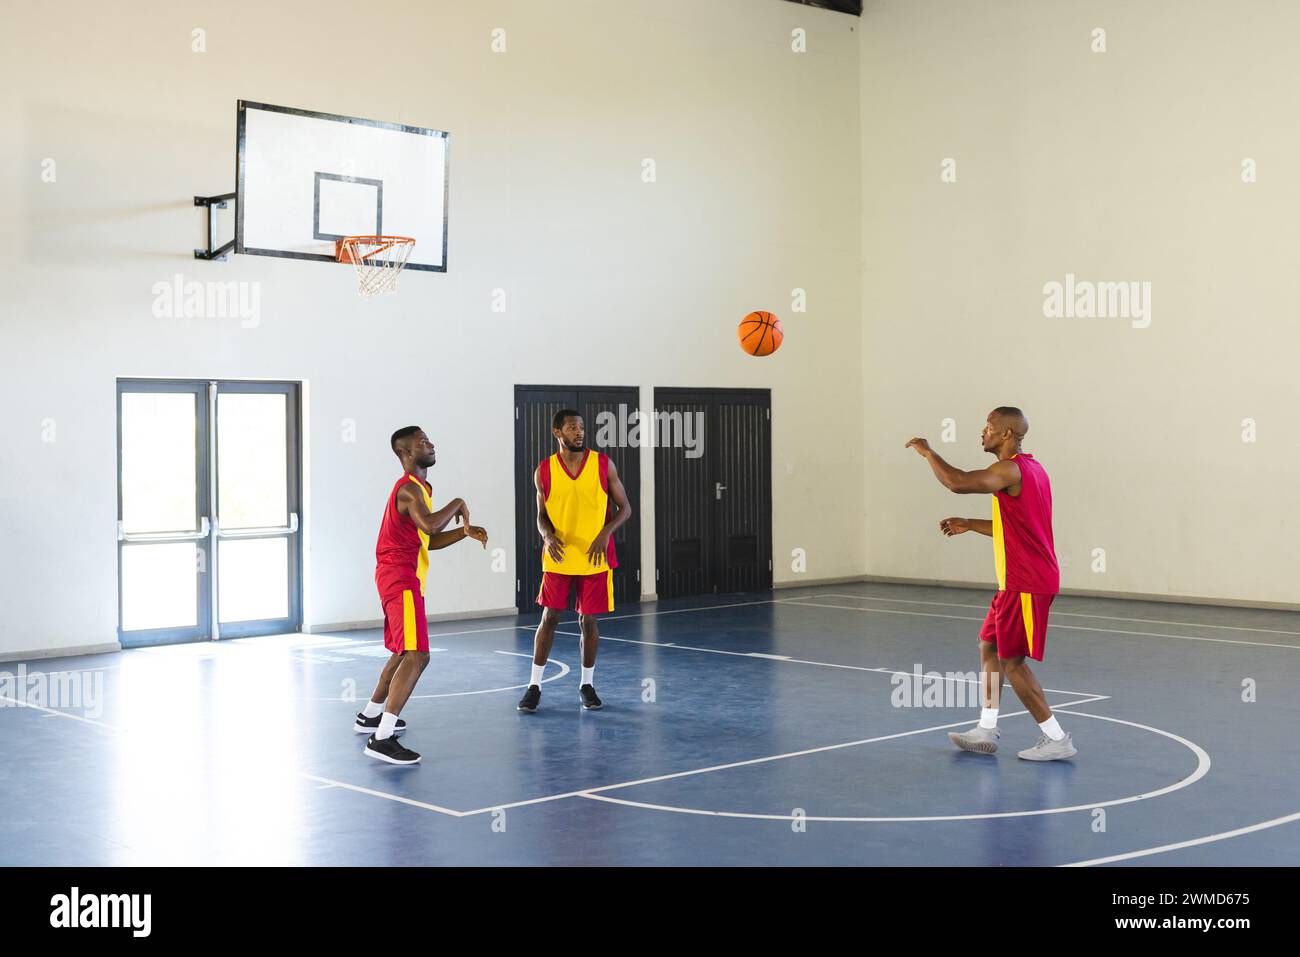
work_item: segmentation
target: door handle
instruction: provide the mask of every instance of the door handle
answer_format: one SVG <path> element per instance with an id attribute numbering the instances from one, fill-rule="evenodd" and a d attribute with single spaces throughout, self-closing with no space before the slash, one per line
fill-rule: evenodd
<path id="1" fill-rule="evenodd" d="M 288 525 L 284 526 L 245 528 L 227 531 L 221 528 L 219 519 L 217 523 L 218 537 L 225 540 L 270 537 L 278 535 L 285 535 L 297 533 L 299 526 L 298 513 L 290 513 Z"/>
<path id="2" fill-rule="evenodd" d="M 117 538 L 119 542 L 128 543 L 154 543 L 199 541 L 208 537 L 210 528 L 208 517 L 200 517 L 200 530 L 192 531 L 149 533 L 125 533 L 123 522 L 119 521 L 117 525 Z"/>
<path id="3" fill-rule="evenodd" d="M 727 487 L 727 486 L 719 482 L 715 482 L 715 500 L 722 500 L 722 493 Z"/>

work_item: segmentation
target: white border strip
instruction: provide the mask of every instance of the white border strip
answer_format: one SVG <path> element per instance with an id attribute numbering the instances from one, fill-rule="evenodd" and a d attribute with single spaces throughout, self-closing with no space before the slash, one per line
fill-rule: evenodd
<path id="1" fill-rule="evenodd" d="M 1091 619 L 1169 625 L 1180 625 L 1194 627 L 1300 637 L 1300 632 L 1195 622 L 1123 617 L 1054 610 L 1050 613 L 1054 616 L 1082 617 Z M 870 595 L 854 595 L 838 593 L 828 593 L 803 597 L 806 601 L 819 598 L 846 598 L 858 600 L 885 601 L 900 603 L 979 609 L 986 609 L 988 604 L 973 604 L 902 599 Z"/>
<path id="2" fill-rule="evenodd" d="M 1157 854 L 1189 847 L 1211 843 L 1259 831 L 1293 822 L 1300 821 L 1300 811 L 1288 815 L 1233 830 L 1175 843 L 1099 858 L 1059 865 L 1065 867 L 1082 867 L 1100 865 Z"/>
<path id="3" fill-rule="evenodd" d="M 6 696 L 0 696 L 0 700 L 10 704 L 42 712 L 47 716 L 61 717 L 77 721 L 107 730 L 120 733 L 122 729 L 112 725 L 67 712 L 49 708 Z"/>
<path id="4" fill-rule="evenodd" d="M 901 671 L 888 668 L 875 668 L 792 658 L 794 657 L 755 652 L 743 652 L 688 646 L 672 643 L 663 643 L 615 637 L 601 634 L 600 640 L 643 645 L 749 658 L 758 658 L 786 663 L 807 665 L 831 668 L 910 677 L 916 677 L 915 671 Z M 1068 695 L 1082 695 L 1095 700 L 1104 700 L 1111 696 L 1087 692 L 1061 689 L 1043 688 L 1044 691 Z M 971 684 L 978 682 L 938 675 L 938 680 L 960 682 Z M 580 637 L 580 633 L 566 632 L 558 630 L 554 633 L 571 637 Z M 923 672 L 922 678 L 928 674 Z"/>
<path id="5" fill-rule="evenodd" d="M 1134 722 L 1087 713 L 1063 710 L 1072 705 L 1089 703 L 1081 701 L 1067 703 L 1054 709 L 1063 713 L 1124 724 L 1170 738 L 1189 748 L 1197 756 L 1197 767 L 1190 775 L 1164 788 L 1116 799 L 1066 807 L 978 814 L 917 816 L 800 816 L 798 820 L 831 823 L 908 823 L 996 819 L 1047 815 L 1114 806 L 1163 796 L 1191 785 L 1207 774 L 1211 766 L 1210 756 L 1197 744 L 1170 732 Z M 596 792 L 633 785 L 627 784 L 590 789 L 581 796 L 596 800 L 653 810 L 709 816 L 766 820 L 792 821 L 797 819 L 791 814 L 781 815 L 709 810 L 638 802 L 600 795 Z M 970 720 L 951 724 L 898 733 L 865 740 L 728 765 L 648 779 L 631 784 L 644 784 L 693 774 L 830 750 L 860 744 L 865 744 L 971 724 Z M 1009 717 L 1027 714 L 1024 710 L 1005 715 Z"/>
<path id="6" fill-rule="evenodd" d="M 1186 640 L 1278 648 L 1300 651 L 1300 645 L 1295 645 L 1245 641 L 1230 639 L 1119 630 L 1119 629 L 1088 627 L 1051 622 L 1048 627 L 1054 629 L 1080 630 L 1108 635 L 1156 638 L 1172 638 Z M 848 610 L 873 613 L 940 618 L 970 621 L 984 621 L 981 617 L 962 616 L 888 609 L 826 604 L 808 601 L 787 600 L 782 603 L 798 606 Z"/>

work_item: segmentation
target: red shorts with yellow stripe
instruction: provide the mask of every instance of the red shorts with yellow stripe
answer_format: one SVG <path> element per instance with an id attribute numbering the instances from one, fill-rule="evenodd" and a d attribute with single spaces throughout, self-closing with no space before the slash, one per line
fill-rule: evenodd
<path id="1" fill-rule="evenodd" d="M 612 571 L 606 570 L 595 574 L 585 575 L 573 575 L 544 571 L 536 603 L 544 607 L 562 610 L 568 609 L 570 590 L 576 586 L 576 611 L 583 616 L 612 612 L 614 608 Z"/>
<path id="2" fill-rule="evenodd" d="M 384 645 L 393 654 L 401 654 L 407 651 L 428 652 L 429 648 L 424 598 L 419 589 L 415 587 L 381 595 L 384 614 Z"/>
<path id="3" fill-rule="evenodd" d="M 1008 591 L 997 591 L 993 597 L 979 636 L 982 641 L 996 642 L 998 658 L 1003 659 L 1026 657 L 1039 661 L 1043 660 L 1049 610 L 1055 596 Z"/>

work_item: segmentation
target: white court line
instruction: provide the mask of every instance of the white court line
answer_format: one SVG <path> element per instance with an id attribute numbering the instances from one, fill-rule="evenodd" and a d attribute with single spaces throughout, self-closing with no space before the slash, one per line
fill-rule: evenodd
<path id="1" fill-rule="evenodd" d="M 1197 758 L 1197 767 L 1191 774 L 1173 784 L 1157 790 L 1110 800 L 1066 807 L 1007 812 L 955 815 L 909 816 L 799 816 L 708 810 L 639 802 L 604 796 L 596 793 L 610 788 L 594 788 L 580 795 L 589 799 L 645 809 L 706 816 L 750 819 L 792 821 L 797 820 L 832 823 L 906 823 L 994 819 L 1037 816 L 1095 809 L 1147 800 L 1168 794 L 1191 785 L 1208 773 L 1211 763 L 1208 753 L 1197 744 L 1171 732 L 1126 720 L 1063 709 L 1086 701 L 1066 703 L 1053 709 L 1062 713 L 1108 721 L 1131 726 L 1170 738 L 1192 750 Z M 899 733 L 795 754 L 808 753 L 896 738 L 973 723 L 965 722 Z M 760 759 L 721 767 L 734 767 L 773 759 Z M 682 776 L 678 774 L 636 783 L 646 783 Z M 1007 715 L 1014 716 L 1028 714 L 1024 710 Z M 720 769 L 712 768 L 687 774 Z"/>
<path id="2" fill-rule="evenodd" d="M 975 718 L 927 728 L 918 729 L 865 739 L 829 745 L 798 751 L 743 760 L 726 764 L 678 772 L 568 792 L 506 804 L 502 804 L 459 813 L 465 816 L 475 815 L 493 810 L 504 809 L 573 797 L 594 797 L 597 793 L 667 780 L 697 775 L 744 766 L 764 763 L 846 748 L 885 740 L 969 725 L 978 722 Z M 1074 702 L 1067 702 L 1065 706 L 1093 703 L 1100 700 L 1107 700 L 1106 696 L 1094 695 Z M 1024 710 L 1003 714 L 1004 718 L 1029 714 Z M 617 801 L 613 803 L 636 803 Z"/>
<path id="3" fill-rule="evenodd" d="M 304 778 L 343 789 L 421 808 L 457 817 L 463 816 L 461 812 L 424 802 L 372 789 L 346 783 L 305 773 L 300 773 Z"/>
<path id="4" fill-rule="evenodd" d="M 503 805 L 498 805 L 488 808 L 465 812 L 457 811 L 405 798 L 355 786 L 320 778 L 314 778 L 329 785 L 340 787 L 360 793 L 365 793 L 386 799 L 417 806 L 458 817 L 481 813 L 507 807 L 515 807 L 544 802 L 574 796 L 588 796 L 598 800 L 603 800 L 594 796 L 597 791 L 617 789 L 641 782 L 630 782 L 623 784 L 604 786 L 600 788 L 571 792 L 560 795 L 555 795 Z M 705 606 L 686 609 L 677 609 L 666 611 L 659 611 L 632 615 L 608 616 L 603 620 L 610 620 L 626 618 L 634 618 L 703 611 L 716 610 L 727 608 L 742 607 L 748 605 L 779 604 L 791 604 L 818 607 L 837 607 L 849 610 L 868 610 L 887 611 L 880 609 L 862 609 L 851 606 L 834 606 L 820 605 L 795 598 L 789 599 L 777 599 L 765 601 L 735 603 L 724 605 Z M 1223 839 L 1253 830 L 1277 825 L 1300 817 L 1299 814 L 1288 817 L 1278 819 L 1248 828 L 1216 835 L 1179 845 L 1172 845 L 1141 852 L 1133 852 L 1127 856 L 1140 856 L 1147 853 L 1152 854 L 1182 846 L 1187 846 L 1193 843 L 1204 843 L 1213 840 Z M 1197 638 L 1193 636 L 1171 635 L 1164 635 L 1142 632 L 1123 632 L 1104 629 L 1078 628 L 1074 626 L 1061 625 L 1055 627 L 1073 628 L 1080 630 L 1099 631 L 1104 633 L 1119 634 L 1128 634 L 1142 636 L 1177 638 L 1192 640 L 1225 641 L 1228 643 L 1254 645 L 1269 647 L 1292 648 L 1297 646 L 1232 641 L 1220 639 Z M 461 635 L 522 629 L 527 630 L 534 630 L 535 626 L 520 626 L 516 625 L 445 633 L 439 633 L 436 637 L 448 637 Z M 685 650 L 693 650 L 711 653 L 734 654 L 742 653 L 724 652 L 717 649 L 692 648 L 688 646 L 682 646 L 672 643 L 636 642 L 629 639 L 610 639 L 642 644 L 653 645 L 660 647 L 679 647 Z M 803 662 L 791 659 L 797 663 L 804 663 L 823 666 L 845 668 L 854 670 L 875 671 L 880 671 L 883 669 L 869 669 L 856 666 L 836 665 L 830 663 L 816 662 Z M 68 715 L 61 712 L 53 712 L 59 716 L 68 717 L 115 731 L 122 730 L 100 722 L 96 722 L 73 715 Z M 983 620 L 962 616 L 922 615 L 928 617 L 936 617 L 951 618 L 959 620 Z M 1090 697 L 1088 701 L 1104 700 L 1107 696 L 1095 695 Z M 1119 858 L 1107 858 L 1092 862 L 1081 862 L 1081 864 L 1100 863 Z M 102 669 L 89 668 L 76 670 L 105 670 L 109 668 L 121 667 L 113 664 L 113 666 L 106 666 Z M 698 771 L 682 772 L 682 774 L 694 774 L 716 769 L 702 769 Z M 847 596 L 857 600 L 870 600 L 869 596 Z M 946 727 L 955 727 L 972 722 L 966 720 Z M 20 702 L 13 699 L 4 699 L 20 705 L 29 706 L 24 702 Z M 892 672 L 906 675 L 912 673 L 906 672 Z M 1146 619 L 1136 619 L 1136 621 L 1150 621 Z M 1090 805 L 1087 807 L 1102 806 L 1106 805 Z M 1014 714 L 1024 714 L 1023 710 Z M 1206 626 L 1210 627 L 1228 627 L 1226 626 Z M 842 747 L 847 745 L 831 746 L 832 747 Z M 1176 624 L 1187 624 L 1178 621 Z M 1100 618 L 1103 616 L 1087 616 Z M 756 760 L 772 760 L 773 758 Z M 1102 720 L 1120 720 L 1118 719 L 1106 719 Z M 968 606 L 972 607 L 984 607 L 982 606 Z M 1159 794 L 1168 792 L 1155 792 Z M 1156 732 L 1166 734 L 1168 732 Z M 900 602 L 905 600 L 895 600 Z"/>
<path id="5" fill-rule="evenodd" d="M 1058 866 L 1069 867 L 1080 867 L 1100 865 L 1157 854 L 1188 847 L 1211 843 L 1267 829 L 1300 820 L 1300 812 L 1287 815 L 1230 831 L 1213 834 L 1198 838 L 1105 857 L 1076 862 Z"/>
<path id="6" fill-rule="evenodd" d="M 486 628 L 472 629 L 450 632 L 429 633 L 430 639 L 471 634 L 488 633 L 502 631 L 514 630 L 516 626 L 511 625 Z"/>
<path id="7" fill-rule="evenodd" d="M 625 615 L 602 616 L 602 621 L 627 619 L 771 604 L 791 604 L 815 607 L 832 607 L 850 610 L 873 610 L 846 606 L 837 606 L 814 604 L 810 599 L 826 597 L 840 597 L 858 600 L 872 600 L 981 609 L 987 606 L 955 603 L 886 598 L 838 593 L 826 593 L 817 595 L 786 598 L 667 610 Z M 1101 620 L 1130 621 L 1140 623 L 1168 624 L 1272 634 L 1300 636 L 1299 632 L 1163 620 L 1127 618 L 1055 611 L 1054 616 L 1086 617 Z M 1100 631 L 1106 633 L 1136 635 L 1149 635 L 1153 637 L 1181 638 L 1189 640 L 1224 641 L 1231 643 L 1295 649 L 1300 646 L 1232 641 L 1227 639 L 1200 638 L 1195 636 L 1169 635 L 1144 632 L 1112 631 L 1108 629 L 1077 629 Z M 431 638 L 450 637 L 521 629 L 531 631 L 536 630 L 536 625 L 508 625 L 488 628 L 464 630 L 431 634 Z M 106 666 L 71 669 L 58 672 L 42 672 L 48 674 L 115 669 L 122 665 L 104 665 Z M 358 644 L 380 644 L 380 639 L 369 640 L 343 639 Z M 963 616 L 951 616 L 933 615 L 939 617 L 973 621 L 982 619 Z M 149 649 L 128 648 L 116 653 L 110 651 L 104 654 L 148 651 Z M 157 661 L 159 656 L 149 655 L 144 660 Z M 326 632 L 322 635 L 340 636 L 338 632 Z M 234 642 L 218 642 L 214 645 L 229 645 Z M 669 643 L 661 643 L 659 647 L 674 647 Z M 1061 625 L 1057 627 L 1075 627 Z"/>
<path id="8" fill-rule="evenodd" d="M 486 628 L 461 630 L 450 632 L 437 632 L 429 631 L 428 636 L 431 641 L 438 638 L 508 630 L 512 630 L 518 626 L 508 625 Z M 350 642 L 358 644 L 369 644 L 380 643 L 383 639 L 343 639 Z M 342 632 L 323 632 L 322 635 L 331 636 L 341 638 Z M 381 626 L 375 626 L 374 628 L 362 629 L 357 630 L 376 630 Z M 264 638 L 271 638 L 276 636 L 260 636 Z M 228 644 L 231 642 L 218 642 L 218 644 Z"/>
<path id="9" fill-rule="evenodd" d="M 317 790 L 327 790 L 333 788 L 339 788 L 421 808 L 454 817 L 465 817 L 493 811 L 524 806 L 580 796 L 595 800 L 602 800 L 617 803 L 631 803 L 597 796 L 597 792 L 613 790 L 675 777 L 688 776 L 739 766 L 743 764 L 757 763 L 780 759 L 823 750 L 831 750 L 868 742 L 853 742 L 843 745 L 834 745 L 808 751 L 775 756 L 685 772 L 653 778 L 627 782 L 590 789 L 569 792 L 468 811 L 459 811 L 375 790 L 303 773 L 303 777 L 316 781 L 321 785 Z M 1090 866 L 1161 853 L 1186 847 L 1215 842 L 1292 822 L 1300 819 L 1300 813 L 1294 814 L 1238 829 L 1178 843 L 1102 858 L 1079 862 L 1063 866 Z M 121 733 L 124 729 L 90 719 L 45 708 L 1 695 L 0 699 L 19 706 L 32 708 L 45 712 L 51 716 L 65 717 L 108 730 Z M 1095 695 L 1083 702 L 1073 702 L 1057 706 L 1056 711 L 1068 706 L 1100 700 L 1104 700 L 1106 696 Z M 939 730 L 971 724 L 969 720 L 925 730 Z M 1021 711 L 1002 716 L 1007 717 L 1022 715 L 1027 712 Z M 1153 797 L 1170 790 L 1166 789 L 1160 792 L 1155 792 L 1143 797 Z M 1087 808 L 1108 806 L 1107 804 L 1087 805 Z M 1126 724 L 1134 724 L 1111 718 L 1103 718 L 1103 720 L 1119 721 Z M 511 629 L 481 629 L 485 631 L 512 630 Z M 922 733 L 918 731 L 902 733 L 907 734 Z M 680 647 L 673 645 L 660 645 L 664 647 Z M 703 651 L 713 651 L 713 649 L 697 649 Z M 1131 798 L 1126 800 L 1138 800 L 1143 798 Z M 1190 779 L 1183 786 L 1192 783 Z M 822 820 L 816 817 L 808 820 Z M 1166 732 L 1158 732 L 1173 737 Z M 1103 716 L 1089 715 L 1093 718 Z M 1033 813 L 1050 813 L 1048 812 L 1029 812 Z M 75 669 L 79 670 L 95 670 L 93 669 Z M 867 740 L 884 740 L 884 738 Z"/>
<path id="10" fill-rule="evenodd" d="M 784 602 L 786 599 L 771 599 L 710 606 L 704 606 L 682 609 L 674 609 L 634 614 L 601 616 L 600 621 L 620 620 L 624 619 L 713 610 L 718 609 L 765 605 Z"/>
<path id="11" fill-rule="evenodd" d="M 422 808 L 456 817 L 463 817 L 467 813 L 419 801 L 310 774 L 303 772 L 299 772 L 300 777 L 315 781 L 322 785 L 318 790 L 326 790 L 332 788 L 340 788 Z M 5 696 L 0 696 L 1 701 L 43 712 L 48 716 L 64 717 L 102 728 L 117 733 L 127 733 L 127 729 L 105 723 L 32 704 Z"/>
<path id="12" fill-rule="evenodd" d="M 61 717 L 81 722 L 116 732 L 120 732 L 121 728 L 98 721 L 62 711 L 48 708 L 28 702 L 6 696 L 0 696 L 0 701 L 42 712 L 47 716 Z"/>
<path id="13" fill-rule="evenodd" d="M 27 675 L 31 677 L 40 675 L 44 676 L 113 670 L 121 667 L 121 665 L 108 665 L 93 667 L 63 669 L 54 671 L 46 671 L 32 667 L 33 661 L 23 661 L 19 662 L 0 662 L 0 671 L 4 671 L 8 665 L 25 665 Z M 117 654 L 115 651 L 105 654 Z M 44 659 L 34 659 L 39 661 Z"/>
<path id="14" fill-rule="evenodd" d="M 602 616 L 602 621 L 674 614 L 789 602 L 793 599 L 772 599 L 719 605 L 659 611 L 626 615 Z M 430 633 L 430 639 L 515 630 L 536 631 L 536 625 L 507 625 L 495 627 L 435 633 Z M 169 663 L 165 652 L 157 652 L 149 647 L 136 648 L 124 648 L 117 652 L 107 652 L 103 654 L 144 653 L 142 660 L 153 662 Z M 214 646 L 207 652 L 214 652 L 219 647 L 235 646 L 260 650 L 277 650 L 272 642 L 263 647 L 238 643 L 249 639 L 232 639 L 222 642 L 210 642 Z M 95 667 L 69 669 L 65 672 L 41 672 L 45 674 L 71 673 L 83 671 L 109 670 L 122 667 L 120 664 Z M 338 639 L 355 644 L 382 644 L 382 639 L 365 640 L 351 639 Z M 185 661 L 200 661 L 211 660 L 210 654 L 186 656 Z M 323 632 L 322 636 L 339 636 L 340 632 Z M 30 662 L 13 662 L 12 664 L 26 664 L 30 666 Z M 257 636 L 261 638 L 272 638 L 277 636 Z M 163 649 L 173 646 L 154 646 Z M 286 646 L 283 651 L 294 650 Z"/>
<path id="15" fill-rule="evenodd" d="M 600 622 L 626 619 L 695 612 L 751 606 L 757 606 L 788 602 L 793 599 L 772 599 L 719 605 L 667 610 L 623 615 L 601 615 Z M 436 634 L 430 633 L 430 639 L 511 630 L 520 630 L 536 632 L 538 624 L 517 625 Z"/>
<path id="16" fill-rule="evenodd" d="M 422 699 L 420 700 L 465 696 L 514 690 L 527 688 L 528 684 L 517 685 L 486 689 L 457 692 L 430 694 L 411 694 L 407 700 Z M 561 670 L 550 677 L 543 679 L 542 683 L 548 683 L 565 677 L 572 670 L 569 666 L 558 658 L 552 657 L 547 662 L 557 664 Z M 340 697 L 336 696 L 322 696 L 300 697 L 293 700 L 312 701 L 339 701 Z M 494 650 L 498 654 L 526 657 L 531 659 L 534 655 L 500 650 Z M 444 651 L 448 649 L 430 649 Z"/>
<path id="17" fill-rule="evenodd" d="M 1300 632 L 1184 621 L 1164 620 L 1112 616 L 1084 613 L 1072 613 L 1053 609 L 1051 615 L 1058 616 L 1081 617 L 1102 620 L 1171 625 L 1181 625 L 1196 627 L 1300 637 Z M 901 599 L 876 596 L 856 595 L 836 593 L 817 594 L 792 600 L 810 600 L 820 598 L 841 598 L 953 607 L 980 609 L 987 609 L 987 604 L 972 604 Z M 1116 599 L 1130 601 L 1137 599 Z"/>
<path id="18" fill-rule="evenodd" d="M 499 804 L 472 810 L 454 812 L 456 816 L 461 817 L 473 816 L 485 813 L 550 802 L 585 795 L 587 790 L 575 790 L 569 792 Z"/>
<path id="19" fill-rule="evenodd" d="M 760 658 L 798 664 L 893 675 L 916 676 L 914 671 L 902 671 L 886 668 L 875 668 L 792 658 L 794 657 L 774 655 L 752 652 L 741 652 L 621 638 L 601 634 L 601 641 L 605 640 L 668 648 L 749 658 Z M 1100 700 L 1110 697 L 1089 692 L 1044 688 L 1044 691 L 1068 695 L 1081 695 L 1095 697 Z M 937 680 L 962 682 L 969 684 L 974 684 L 979 682 L 939 675 Z M 580 633 L 564 632 L 557 629 L 556 634 L 580 638 Z"/>
<path id="20" fill-rule="evenodd" d="M 411 699 L 430 699 L 463 696 L 514 690 L 518 690 L 530 686 L 526 684 L 480 690 L 449 693 L 418 695 L 413 694 L 408 697 Z M 543 679 L 542 684 L 561 679 L 571 672 L 570 666 L 556 658 L 552 657 L 547 662 L 557 664 L 561 669 L 559 673 Z M 507 651 L 495 650 L 497 654 L 525 657 L 531 659 L 534 655 Z"/>
<path id="21" fill-rule="evenodd" d="M 1145 632 L 1128 631 L 1116 629 L 1079 626 L 1052 622 L 1047 627 L 1058 629 L 1080 630 L 1110 635 L 1119 635 L 1162 638 L 1171 638 L 1187 640 L 1300 650 L 1300 645 L 1244 641 L 1229 639 Z M 806 601 L 790 600 L 786 604 L 808 607 L 849 610 L 872 613 L 939 618 L 983 622 L 983 618 L 966 616 L 946 615 L 924 612 L 914 612 L 900 610 L 826 604 Z"/>

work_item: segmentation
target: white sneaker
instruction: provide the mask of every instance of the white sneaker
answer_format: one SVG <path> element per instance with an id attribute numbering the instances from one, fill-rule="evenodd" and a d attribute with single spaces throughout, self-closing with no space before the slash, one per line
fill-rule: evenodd
<path id="1" fill-rule="evenodd" d="M 1045 734 L 1040 735 L 1039 739 L 1035 746 L 1019 752 L 1018 757 L 1025 760 L 1046 761 L 1067 759 L 1077 754 L 1077 750 L 1074 746 L 1070 734 L 1066 732 L 1065 737 L 1058 741 L 1054 741 Z"/>
<path id="2" fill-rule="evenodd" d="M 963 750 L 985 753 L 993 753 L 997 751 L 1000 732 L 995 728 L 990 729 L 977 726 L 968 731 L 959 733 L 954 731 L 948 733 L 951 742 L 959 748 Z"/>

